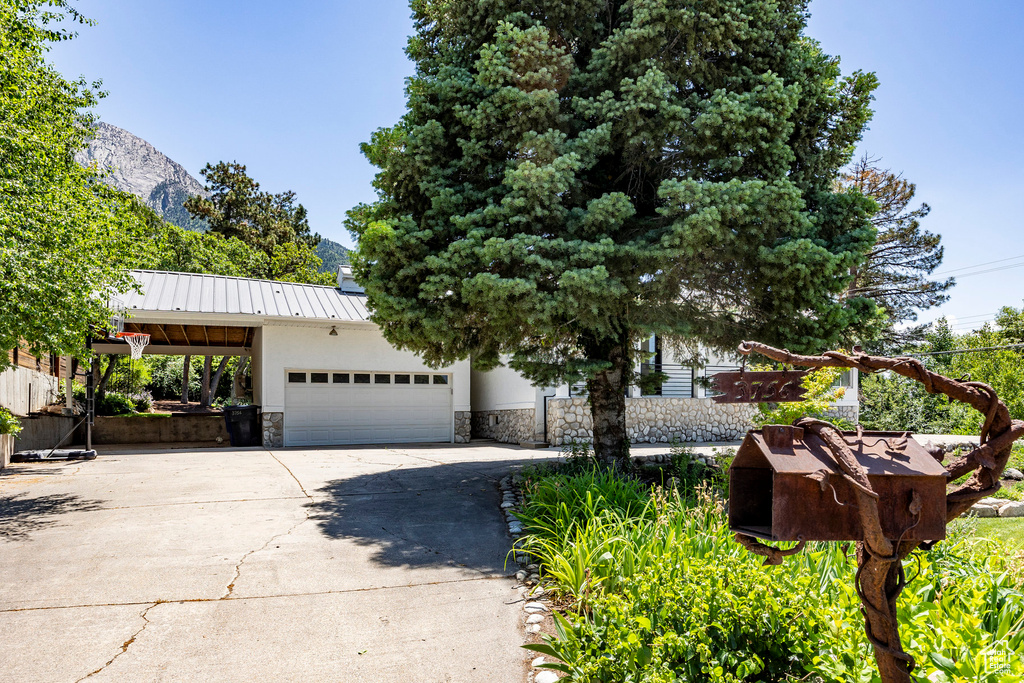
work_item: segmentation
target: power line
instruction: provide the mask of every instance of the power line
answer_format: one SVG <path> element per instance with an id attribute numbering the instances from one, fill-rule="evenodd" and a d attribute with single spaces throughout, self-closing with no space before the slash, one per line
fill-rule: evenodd
<path id="1" fill-rule="evenodd" d="M 943 271 L 935 274 L 936 275 L 944 275 L 965 270 L 971 270 L 979 267 L 991 265 L 998 263 L 1002 263 L 1022 258 L 1024 258 L 1024 254 L 1022 254 L 1017 256 L 971 265 Z"/>
<path id="2" fill-rule="evenodd" d="M 1010 349 L 1020 348 L 1024 348 L 1024 342 L 1018 344 L 1014 344 L 998 346 L 973 348 L 967 349 L 960 349 L 945 351 L 928 352 L 912 354 L 904 354 L 911 357 L 928 356 L 943 355 L 965 353 L 973 353 L 986 351 Z"/>
<path id="3" fill-rule="evenodd" d="M 971 276 L 990 273 L 1000 271 L 1022 267 L 1024 267 L 1024 263 L 1019 263 L 978 271 L 952 276 L 958 279 Z"/>

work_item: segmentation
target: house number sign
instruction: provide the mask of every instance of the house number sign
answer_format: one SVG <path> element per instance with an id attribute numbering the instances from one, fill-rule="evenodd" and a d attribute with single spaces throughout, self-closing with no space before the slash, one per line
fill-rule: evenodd
<path id="1" fill-rule="evenodd" d="M 806 393 L 802 383 L 807 371 L 781 371 L 747 372 L 742 370 L 735 372 L 724 372 L 712 376 L 712 389 L 720 393 L 714 397 L 715 403 L 768 403 L 801 401 Z"/>

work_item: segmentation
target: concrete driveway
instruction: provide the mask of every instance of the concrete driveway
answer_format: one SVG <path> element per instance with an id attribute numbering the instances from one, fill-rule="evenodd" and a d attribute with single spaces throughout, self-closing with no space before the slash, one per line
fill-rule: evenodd
<path id="1" fill-rule="evenodd" d="M 508 447 L 472 446 L 167 452 L 103 455 L 91 462 L 12 465 L 0 475 L 0 681 L 285 681 L 520 682 L 524 680 L 523 611 L 504 559 L 510 542 L 499 509 L 498 479 L 536 458 L 554 455 Z"/>

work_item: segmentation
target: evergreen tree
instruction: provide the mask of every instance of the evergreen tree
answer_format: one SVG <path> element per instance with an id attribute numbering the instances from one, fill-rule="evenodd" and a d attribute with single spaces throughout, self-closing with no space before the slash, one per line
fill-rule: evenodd
<path id="1" fill-rule="evenodd" d="M 229 239 L 235 238 L 266 255 L 266 268 L 251 276 L 285 280 L 322 282 L 331 280 L 331 276 L 322 277 L 318 275 L 321 262 L 315 251 L 321 239 L 319 235 L 310 231 L 306 209 L 295 201 L 295 193 L 291 191 L 274 194 L 261 191 L 258 183 L 247 175 L 245 166 L 236 162 L 219 162 L 215 165 L 207 164 L 201 172 L 207 182 L 206 189 L 211 193 L 208 198 L 193 196 L 185 201 L 184 207 L 194 219 L 205 221 L 211 232 Z"/>
<path id="2" fill-rule="evenodd" d="M 877 320 L 876 306 L 866 298 L 841 296 L 875 239 L 869 198 L 834 186 L 869 118 L 874 75 L 858 73 L 842 78 L 838 61 L 802 34 L 808 17 L 804 0 L 492 0 L 413 0 L 416 31 L 406 51 L 417 67 L 407 86 L 407 112 L 396 126 L 376 131 L 363 151 L 380 170 L 374 182 L 380 200 L 351 210 L 347 224 L 360 242 L 352 263 L 386 339 L 438 366 L 471 355 L 479 368 L 495 367 L 502 360 L 538 384 L 586 379 L 594 422 L 595 450 L 606 461 L 619 462 L 628 454 L 624 395 L 635 374 L 639 341 L 654 333 L 728 350 L 745 337 L 804 351 L 819 351 L 839 343 L 851 329 Z"/>
<path id="3" fill-rule="evenodd" d="M 851 295 L 872 298 L 888 315 L 889 323 L 878 340 L 884 351 L 900 347 L 910 340 L 922 338 L 923 325 L 899 333 L 896 328 L 900 323 L 917 320 L 917 312 L 945 303 L 949 297 L 946 292 L 956 284 L 953 278 L 938 281 L 927 278 L 943 261 L 942 237 L 922 229 L 919 222 L 931 212 L 926 203 L 915 209 L 907 209 L 916 194 L 916 186 L 890 170 L 881 168 L 877 160 L 864 156 L 859 159 L 841 180 L 844 187 L 856 190 L 875 200 L 878 210 L 871 219 L 878 232 L 876 243 L 869 253 L 866 262 L 855 270 L 849 289 Z"/>

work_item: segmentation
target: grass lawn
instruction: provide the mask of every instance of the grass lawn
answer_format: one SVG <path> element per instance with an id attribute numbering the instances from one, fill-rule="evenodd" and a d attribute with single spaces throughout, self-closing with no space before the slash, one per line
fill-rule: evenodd
<path id="1" fill-rule="evenodd" d="M 977 528 L 975 538 L 988 538 L 1001 541 L 1011 555 L 1019 552 L 1024 551 L 1024 518 L 1011 518 L 1001 519 L 985 518 L 976 520 Z"/>

